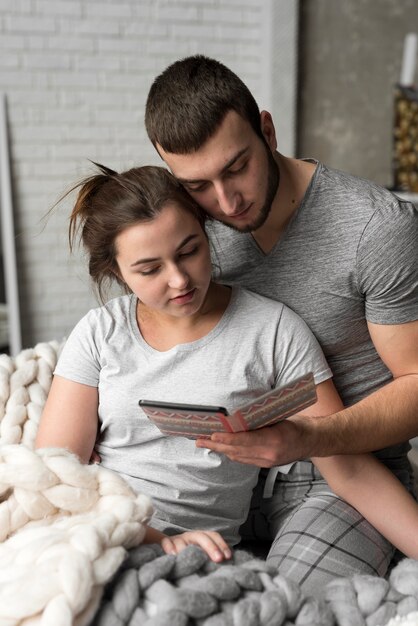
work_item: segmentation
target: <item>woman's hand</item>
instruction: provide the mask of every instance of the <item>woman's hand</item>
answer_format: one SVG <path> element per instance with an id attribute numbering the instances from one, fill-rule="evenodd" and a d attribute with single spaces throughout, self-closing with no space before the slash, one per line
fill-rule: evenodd
<path id="1" fill-rule="evenodd" d="M 189 531 L 173 536 L 165 536 L 161 541 L 161 545 L 164 551 L 169 554 L 176 554 L 189 545 L 196 545 L 202 548 L 214 562 L 219 562 L 225 559 L 231 559 L 232 553 L 227 544 L 219 533 L 212 531 L 202 531 Z"/>

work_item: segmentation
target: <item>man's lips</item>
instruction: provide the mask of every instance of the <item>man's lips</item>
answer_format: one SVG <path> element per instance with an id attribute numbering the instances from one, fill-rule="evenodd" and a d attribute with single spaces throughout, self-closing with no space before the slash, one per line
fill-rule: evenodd
<path id="1" fill-rule="evenodd" d="M 228 218 L 235 220 L 237 220 L 245 218 L 250 210 L 252 206 L 252 204 L 245 209 L 239 212 L 240 213 L 232 214 L 228 215 Z"/>

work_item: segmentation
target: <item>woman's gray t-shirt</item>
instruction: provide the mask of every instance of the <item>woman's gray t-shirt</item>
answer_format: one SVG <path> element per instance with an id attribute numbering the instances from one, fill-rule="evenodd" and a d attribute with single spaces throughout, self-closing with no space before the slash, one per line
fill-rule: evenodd
<path id="1" fill-rule="evenodd" d="M 150 524 L 154 527 L 169 534 L 194 529 L 218 530 L 231 545 L 239 541 L 238 529 L 247 517 L 253 488 L 258 478 L 258 468 L 230 461 L 226 456 L 196 447 L 195 442 L 186 438 L 164 436 L 148 419 L 137 404 L 141 398 L 171 402 L 196 403 L 225 406 L 230 411 L 273 388 L 280 386 L 310 371 L 314 373 L 316 384 L 332 376 L 318 343 L 304 322 L 286 306 L 241 288 L 233 287 L 229 305 L 219 323 L 203 338 L 160 352 L 149 346 L 142 337 L 136 321 L 136 297 L 132 295 L 115 298 L 102 307 L 91 310 L 77 325 L 67 340 L 54 373 L 81 384 L 98 387 L 99 403 L 100 443 L 98 447 L 102 465 L 121 474 L 135 490 L 151 497 L 156 510 Z"/>

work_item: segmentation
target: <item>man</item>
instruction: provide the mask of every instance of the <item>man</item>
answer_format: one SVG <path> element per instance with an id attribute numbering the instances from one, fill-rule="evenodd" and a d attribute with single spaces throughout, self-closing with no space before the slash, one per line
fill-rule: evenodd
<path id="1" fill-rule="evenodd" d="M 249 535 L 275 538 L 268 559 L 282 571 L 302 584 L 307 591 L 316 590 L 330 578 L 363 572 L 385 575 L 393 550 L 353 509 L 333 496 L 308 459 L 315 456 L 374 451 L 409 488 L 408 440 L 418 434 L 418 215 L 416 209 L 375 184 L 328 168 L 313 160 L 292 159 L 279 154 L 272 115 L 259 109 L 251 93 L 238 77 L 218 61 L 199 55 L 175 62 L 155 79 L 148 96 L 145 119 L 148 135 L 169 168 L 212 219 L 207 225 L 221 281 L 235 283 L 286 303 L 304 318 L 319 340 L 334 374 L 334 381 L 346 408 L 338 413 L 309 419 L 299 414 L 275 426 L 248 433 L 214 435 L 211 441 L 197 444 L 241 462 L 274 469 L 262 472 L 259 487 L 254 496 Z"/>

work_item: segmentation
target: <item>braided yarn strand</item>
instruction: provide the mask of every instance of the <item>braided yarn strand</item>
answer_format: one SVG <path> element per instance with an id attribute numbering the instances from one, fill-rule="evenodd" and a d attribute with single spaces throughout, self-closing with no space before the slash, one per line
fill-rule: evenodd
<path id="1" fill-rule="evenodd" d="M 39 343 L 34 348 L 23 350 L 14 358 L 6 354 L 0 354 L 0 445 L 22 443 L 33 449 L 40 418 L 51 384 L 53 372 L 60 352 L 64 344 L 64 340 L 60 342 Z"/>
<path id="2" fill-rule="evenodd" d="M 146 496 L 135 494 L 123 479 L 98 465 L 82 465 L 76 456 L 62 449 L 48 448 L 34 452 L 21 444 L 0 447 L 0 481 L 1 485 L 0 526 L 3 541 L 0 545 L 0 623 L 9 626 L 40 624 L 44 626 L 66 626 L 87 624 L 97 608 L 103 586 L 114 574 L 126 556 L 126 550 L 142 542 L 145 532 L 144 522 L 150 517 L 152 511 L 150 501 Z"/>

